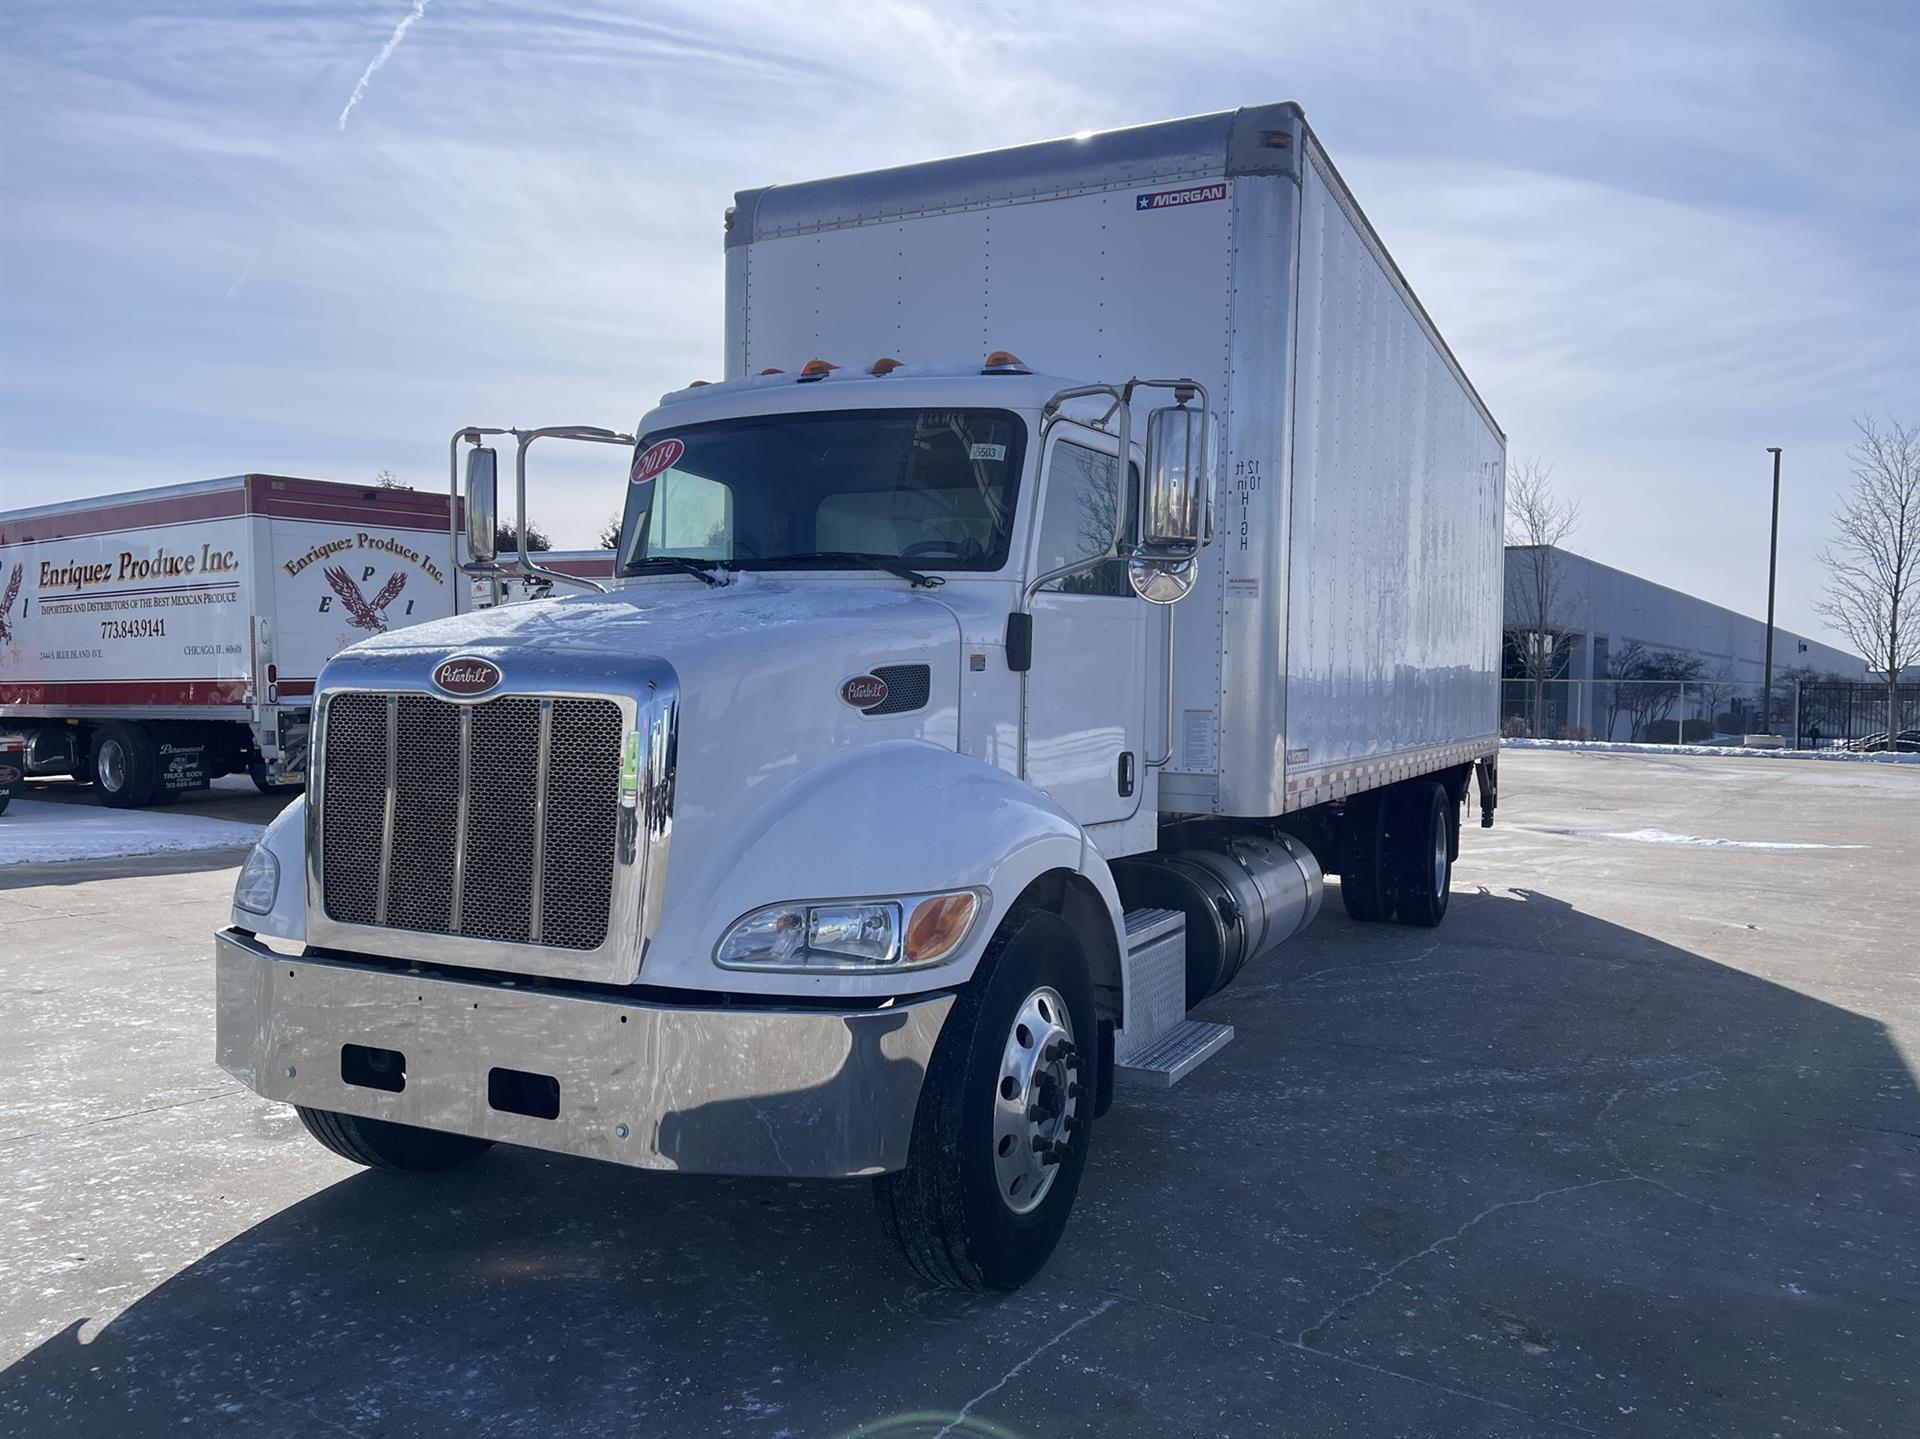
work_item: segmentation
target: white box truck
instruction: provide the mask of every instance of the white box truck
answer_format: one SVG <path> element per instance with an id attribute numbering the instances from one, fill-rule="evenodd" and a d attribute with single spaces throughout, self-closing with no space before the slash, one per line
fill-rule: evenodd
<path id="1" fill-rule="evenodd" d="M 522 518 L 528 446 L 553 436 L 632 447 L 615 588 L 375 636 L 339 654 L 320 675 L 313 782 L 242 870 L 230 926 L 217 935 L 218 1062 L 264 1097 L 293 1103 L 318 1141 L 366 1165 L 432 1170 L 503 1143 L 651 1168 L 734 1174 L 872 1177 L 883 1222 L 921 1275 L 949 1286 L 1006 1290 L 1034 1275 L 1062 1235 L 1099 1119 L 1123 1083 L 1172 1083 L 1232 1037 L 1187 1011 L 1311 921 L 1331 871 L 1354 919 L 1438 924 L 1476 771 L 1482 823 L 1494 813 L 1504 438 L 1293 105 L 1276 105 L 738 196 L 727 231 L 726 379 L 668 394 L 633 430 L 463 430 L 452 440 L 450 490 L 466 456 L 469 574 L 521 573 L 530 557 L 492 555 L 494 435 L 513 438 Z"/>
<path id="2" fill-rule="evenodd" d="M 250 773 L 263 790 L 301 780 L 306 766 L 313 692 L 323 662 L 358 638 L 455 614 L 459 578 L 448 568 L 449 498 L 439 493 L 250 474 L 0 512 L 0 730 L 25 738 L 25 773 L 91 779 L 102 801 L 117 808 L 162 803 L 228 773 Z"/>

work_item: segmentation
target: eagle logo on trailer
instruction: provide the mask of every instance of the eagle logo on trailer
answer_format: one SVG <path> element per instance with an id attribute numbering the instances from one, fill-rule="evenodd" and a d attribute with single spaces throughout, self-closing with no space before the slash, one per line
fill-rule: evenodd
<path id="1" fill-rule="evenodd" d="M 326 581 L 340 599 L 352 626 L 375 632 L 387 632 L 388 626 L 385 611 L 405 587 L 407 576 L 404 571 L 394 572 L 370 602 L 344 567 L 332 565 L 324 570 Z"/>
<path id="2" fill-rule="evenodd" d="M 13 638 L 11 623 L 11 611 L 23 583 L 23 564 L 15 564 L 5 590 L 0 596 L 0 643 L 11 643 Z"/>

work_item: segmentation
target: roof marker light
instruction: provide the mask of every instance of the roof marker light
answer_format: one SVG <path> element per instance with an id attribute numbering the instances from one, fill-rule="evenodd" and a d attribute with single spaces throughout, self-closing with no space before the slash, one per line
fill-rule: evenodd
<path id="1" fill-rule="evenodd" d="M 798 382 L 814 382 L 825 378 L 837 367 L 821 358 L 815 358 L 808 361 L 802 368 L 798 377 Z"/>
<path id="2" fill-rule="evenodd" d="M 687 387 L 689 389 L 709 386 L 711 382 L 700 379 L 691 382 Z"/>
<path id="3" fill-rule="evenodd" d="M 783 374 L 786 372 L 778 367 L 768 367 L 758 372 L 758 375 L 762 377 Z"/>
<path id="4" fill-rule="evenodd" d="M 1005 350 L 996 350 L 986 356 L 982 372 L 986 374 L 1031 375 L 1031 371 L 1018 357 Z"/>
<path id="5" fill-rule="evenodd" d="M 903 362 L 896 358 L 890 357 L 882 357 L 874 362 L 867 372 L 872 376 L 883 377 L 902 367 Z"/>

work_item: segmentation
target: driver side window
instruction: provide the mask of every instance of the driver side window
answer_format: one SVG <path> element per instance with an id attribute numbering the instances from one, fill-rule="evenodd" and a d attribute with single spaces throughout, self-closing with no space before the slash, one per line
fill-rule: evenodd
<path id="1" fill-rule="evenodd" d="M 1061 442 L 1053 448 L 1040 519 L 1036 572 L 1043 572 L 1112 551 L 1118 502 L 1115 457 L 1069 442 Z M 1091 569 L 1044 584 L 1042 592 L 1132 597 L 1125 560 L 1116 556 Z M 1139 469 L 1130 465 L 1125 527 L 1130 530 L 1138 499 Z"/>

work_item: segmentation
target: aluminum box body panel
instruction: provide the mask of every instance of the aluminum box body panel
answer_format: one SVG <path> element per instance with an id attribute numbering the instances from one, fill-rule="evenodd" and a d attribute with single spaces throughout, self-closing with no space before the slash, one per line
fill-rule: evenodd
<path id="1" fill-rule="evenodd" d="M 340 961 L 280 957 L 246 936 L 230 930 L 215 936 L 218 1064 L 264 1098 L 639 1167 L 701 1173 L 841 1177 L 882 1173 L 904 1166 L 925 1070 L 954 996 L 941 994 L 877 1009 L 671 1008 L 588 994 L 438 978 Z M 488 1076 L 497 1067 L 556 1080 L 558 1114 L 552 1119 L 493 1108 Z M 404 1086 L 396 1093 L 343 1079 L 344 1045 L 397 1051 L 405 1056 Z"/>
<path id="2" fill-rule="evenodd" d="M 1290 501 L 1292 538 L 1285 655 L 1285 759 L 1289 774 L 1350 764 L 1496 736 L 1500 663 L 1503 559 L 1504 445 L 1397 284 L 1397 279 L 1316 155 L 1303 180 Z"/>
<path id="3" fill-rule="evenodd" d="M 1397 756 L 1422 764 L 1464 745 L 1493 749 L 1498 682 L 1504 437 L 1293 105 L 1265 107 L 741 195 L 727 254 L 728 377 L 824 358 L 854 368 L 887 354 L 914 364 L 953 365 L 1004 347 L 1039 369 L 1086 382 L 1187 375 L 1207 385 L 1217 408 L 1216 531 L 1192 594 L 1148 622 L 1152 674 L 1171 624 L 1175 652 L 1170 758 L 1151 793 L 1161 810 L 1268 816 L 1331 796 L 1326 787 L 1287 782 Z M 1135 406 L 1134 433 L 1141 434 L 1155 396 Z"/>

